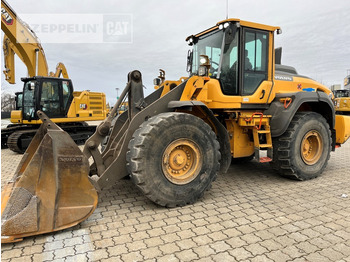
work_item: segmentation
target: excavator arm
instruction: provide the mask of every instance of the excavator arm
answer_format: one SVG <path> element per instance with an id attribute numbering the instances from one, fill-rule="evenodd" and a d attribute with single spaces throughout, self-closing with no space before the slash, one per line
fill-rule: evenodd
<path id="1" fill-rule="evenodd" d="M 15 59 L 14 59 L 16 51 L 14 46 L 10 40 L 6 35 L 4 35 L 3 44 L 4 64 L 5 70 L 3 71 L 5 75 L 5 80 L 7 81 L 11 84 L 15 84 Z"/>
<path id="2" fill-rule="evenodd" d="M 4 0 L 1 0 L 1 27 L 5 35 L 3 41 L 4 63 L 5 68 L 4 72 L 6 81 L 7 81 L 11 84 L 15 84 L 15 62 L 14 55 L 17 54 L 18 56 L 27 67 L 29 77 L 40 76 L 45 76 L 58 77 L 69 78 L 65 65 L 61 62 L 57 64 L 55 73 L 49 71 L 45 54 L 38 38 L 35 33 L 25 22 L 20 19 L 8 3 Z"/>
<path id="3" fill-rule="evenodd" d="M 49 76 L 52 77 L 57 77 L 57 78 L 62 76 L 63 78 L 67 78 L 67 79 L 69 78 L 67 70 L 64 64 L 60 62 L 56 65 L 56 69 L 55 73 L 51 72 L 50 72 Z"/>
<path id="4" fill-rule="evenodd" d="M 15 54 L 24 62 L 22 63 L 26 63 L 20 51 L 17 49 L 16 45 L 11 42 L 7 35 L 4 35 L 3 44 L 4 64 L 5 70 L 3 71 L 5 75 L 5 80 L 9 82 L 11 84 L 15 84 Z M 56 65 L 56 71 L 54 72 L 50 72 L 49 75 L 51 77 L 60 77 L 62 76 L 64 78 L 69 79 L 69 76 L 66 68 L 64 64 L 60 62 Z M 47 74 L 43 75 L 40 76 L 47 76 Z"/>
<path id="5" fill-rule="evenodd" d="M 29 77 L 38 76 L 48 76 L 48 67 L 44 51 L 40 43 L 38 38 L 35 33 L 25 22 L 20 19 L 8 3 L 4 0 L 1 0 L 1 27 L 4 33 L 12 44 L 12 50 L 17 54 L 27 67 Z M 14 80 L 13 78 L 14 74 L 13 69 L 15 68 L 10 64 L 6 64 L 10 67 L 5 69 L 10 71 L 12 78 L 11 80 L 14 84 Z M 10 58 L 8 62 L 12 62 Z M 11 52 L 9 55 L 11 56 Z"/>

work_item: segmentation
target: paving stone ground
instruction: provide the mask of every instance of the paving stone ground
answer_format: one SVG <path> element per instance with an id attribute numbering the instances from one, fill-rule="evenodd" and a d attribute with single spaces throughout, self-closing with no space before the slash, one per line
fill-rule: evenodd
<path id="1" fill-rule="evenodd" d="M 228 173 L 218 177 L 211 188 L 198 203 L 184 207 L 168 209 L 155 205 L 139 192 L 129 180 L 122 180 L 116 185 L 100 194 L 98 207 L 91 217 L 73 228 L 40 236 L 26 238 L 24 241 L 13 244 L 2 244 L 1 249 L 2 262 L 28 261 L 186 261 L 339 261 L 343 262 L 350 261 L 350 141 L 344 146 L 331 153 L 330 161 L 323 175 L 314 180 L 302 182 L 289 180 L 278 176 L 268 165 L 254 162 L 231 165 Z M 7 149 L 1 151 L 1 186 L 11 178 L 21 157 Z"/>

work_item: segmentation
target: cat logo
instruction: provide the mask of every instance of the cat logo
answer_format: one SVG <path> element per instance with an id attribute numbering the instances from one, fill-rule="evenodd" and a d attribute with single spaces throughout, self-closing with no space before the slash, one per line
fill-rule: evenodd
<path id="1" fill-rule="evenodd" d="M 80 109 L 86 110 L 88 106 L 86 105 L 88 104 L 80 104 Z"/>
<path id="2" fill-rule="evenodd" d="M 8 25 L 12 25 L 13 23 L 13 19 L 10 15 L 6 10 L 5 8 L 1 8 L 1 10 L 2 20 Z"/>

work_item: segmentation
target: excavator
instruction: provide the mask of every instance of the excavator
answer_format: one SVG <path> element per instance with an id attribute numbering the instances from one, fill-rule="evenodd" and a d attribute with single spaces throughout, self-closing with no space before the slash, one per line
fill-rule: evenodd
<path id="1" fill-rule="evenodd" d="M 175 81 L 167 81 L 158 78 L 154 82 L 158 86 L 154 92 L 144 98 L 141 72 L 136 70 L 129 72 L 126 86 L 109 115 L 97 128 L 95 133 L 87 140 L 82 152 L 69 136 L 39 109 L 36 113 L 43 123 L 24 155 L 12 179 L 4 188 L 2 195 L 1 235 L 2 243 L 19 241 L 26 237 L 55 231 L 74 226 L 83 221 L 93 213 L 98 203 L 98 191 L 112 186 L 124 177 L 130 175 L 134 184 L 148 198 L 159 205 L 167 207 L 182 206 L 193 203 L 201 197 L 219 174 L 227 172 L 232 160 L 253 156 L 256 162 L 269 163 L 282 176 L 297 180 L 308 180 L 320 176 L 327 165 L 331 152 L 347 141 L 350 135 L 350 117 L 335 114 L 331 91 L 325 86 L 298 73 L 294 67 L 281 65 L 281 49 L 274 49 L 274 37 L 282 31 L 277 27 L 231 18 L 219 22 L 202 32 L 189 36 L 186 40 L 192 48 L 187 55 L 187 60 L 189 76 Z M 118 115 L 118 108 L 127 96 L 128 110 Z M 108 136 L 106 145 L 101 152 L 99 144 Z"/>
<path id="2" fill-rule="evenodd" d="M 84 121 L 103 120 L 107 116 L 105 93 L 85 91 L 79 92 L 74 92 L 72 82 L 69 78 L 65 65 L 62 63 L 58 63 L 55 72 L 49 72 L 45 54 L 38 38 L 33 30 L 23 21 L 18 17 L 14 11 L 6 1 L 1 0 L 1 27 L 4 32 L 3 47 L 4 54 L 5 80 L 11 84 L 15 84 L 15 54 L 21 59 L 26 66 L 28 71 L 28 77 L 21 79 L 24 83 L 23 91 L 15 94 L 16 106 L 18 109 L 11 112 L 11 124 L 1 130 L 1 148 L 9 148 L 13 151 L 19 153 L 24 153 L 39 127 L 42 121 L 34 114 L 38 110 L 43 110 L 56 123 L 64 130 L 68 132 L 75 142 L 79 144 L 83 143 L 96 131 L 96 126 L 90 126 Z"/>
<path id="3" fill-rule="evenodd" d="M 335 95 L 334 103 L 336 112 L 338 114 L 350 115 L 350 75 L 349 75 L 344 78 L 344 89 L 338 90 L 336 90 L 334 95 Z"/>

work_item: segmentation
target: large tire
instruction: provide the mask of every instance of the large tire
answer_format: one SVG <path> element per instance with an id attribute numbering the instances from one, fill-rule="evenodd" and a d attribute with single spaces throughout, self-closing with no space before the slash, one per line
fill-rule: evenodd
<path id="1" fill-rule="evenodd" d="M 199 199 L 210 186 L 215 179 L 220 166 L 219 162 L 220 160 L 219 143 L 214 132 L 204 121 L 199 118 L 189 114 L 172 112 L 170 113 L 163 113 L 149 119 L 142 124 L 139 129 L 134 132 L 133 137 L 129 143 L 129 150 L 127 154 L 127 166 L 132 179 L 138 188 L 152 201 L 162 206 L 170 207 L 181 206 L 193 203 Z"/>
<path id="2" fill-rule="evenodd" d="M 300 112 L 295 115 L 288 128 L 283 135 L 273 140 L 273 153 L 274 161 L 273 166 L 281 175 L 292 179 L 301 180 L 307 180 L 312 179 L 320 175 L 327 165 L 330 156 L 331 148 L 331 134 L 329 126 L 326 120 L 320 114 L 312 112 Z"/>

